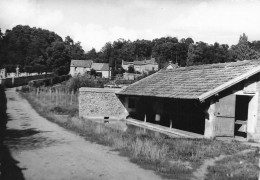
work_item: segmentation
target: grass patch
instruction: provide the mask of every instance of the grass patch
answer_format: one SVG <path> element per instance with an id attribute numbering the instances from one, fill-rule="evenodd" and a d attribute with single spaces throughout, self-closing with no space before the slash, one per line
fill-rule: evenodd
<path id="1" fill-rule="evenodd" d="M 257 180 L 258 178 L 259 169 L 258 165 L 260 156 L 258 150 L 255 150 L 255 151 L 243 154 L 239 154 L 227 157 L 222 160 L 217 162 L 215 166 L 211 167 L 208 168 L 209 173 L 206 179 L 210 180 L 212 179 L 217 180 L 221 180 L 225 179 L 230 180 Z"/>
<path id="2" fill-rule="evenodd" d="M 222 154 L 231 155 L 243 150 L 250 148 L 236 141 L 226 142 L 217 140 L 203 139 L 172 138 L 158 133 L 149 133 L 141 128 L 129 128 L 125 131 L 113 128 L 105 124 L 98 123 L 88 120 L 77 118 L 77 107 L 75 103 L 71 106 L 58 102 L 58 100 L 65 100 L 61 98 L 53 100 L 53 97 L 47 97 L 42 93 L 35 95 L 35 93 L 23 93 L 23 95 L 41 115 L 67 129 L 76 132 L 85 138 L 90 141 L 109 146 L 118 151 L 123 155 L 129 157 L 131 161 L 139 165 L 144 168 L 153 170 L 163 177 L 179 179 L 189 179 L 192 177 L 192 173 L 202 164 L 205 159 L 213 158 Z M 50 98 L 49 102 L 46 98 Z"/>

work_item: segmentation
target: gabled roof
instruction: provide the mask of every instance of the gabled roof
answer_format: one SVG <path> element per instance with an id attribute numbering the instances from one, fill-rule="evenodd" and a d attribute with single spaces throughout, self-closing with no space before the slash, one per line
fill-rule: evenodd
<path id="1" fill-rule="evenodd" d="M 170 61 L 166 67 L 164 68 L 168 69 L 172 69 L 177 68 L 179 67 L 178 64 L 178 63 L 173 64 L 171 61 Z"/>
<path id="2" fill-rule="evenodd" d="M 155 58 L 151 58 L 150 60 L 145 60 L 147 59 L 140 61 L 135 61 L 131 62 L 123 61 L 122 59 L 122 64 L 125 65 L 148 65 L 149 64 L 158 65 L 158 64 L 155 60 Z"/>
<path id="3" fill-rule="evenodd" d="M 146 60 L 146 59 L 142 61 L 134 61 L 133 64 L 136 65 L 142 65 L 153 64 L 157 64 L 155 60 L 155 58 L 151 58 L 150 60 Z"/>
<path id="4" fill-rule="evenodd" d="M 133 62 L 130 62 L 122 60 L 122 65 L 133 65 Z"/>
<path id="5" fill-rule="evenodd" d="M 217 93 L 222 91 L 231 86 L 260 72 L 260 59 L 258 60 L 248 60 L 228 63 L 224 63 L 205 65 L 182 67 L 174 69 L 162 70 L 135 83 L 129 86 L 118 93 L 118 95 L 124 95 L 147 96 L 162 97 L 169 98 L 192 99 L 198 99 L 202 101 L 208 98 Z"/>
<path id="6" fill-rule="evenodd" d="M 91 68 L 91 66 L 93 62 L 92 60 L 71 60 L 71 62 L 70 66 L 73 67 L 80 67 Z"/>
<path id="7" fill-rule="evenodd" d="M 109 71 L 109 64 L 107 63 L 93 63 L 91 68 L 97 71 Z"/>

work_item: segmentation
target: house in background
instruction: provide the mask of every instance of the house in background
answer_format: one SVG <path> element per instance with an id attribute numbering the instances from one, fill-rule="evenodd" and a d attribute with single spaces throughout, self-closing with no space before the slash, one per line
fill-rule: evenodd
<path id="1" fill-rule="evenodd" d="M 0 69 L 0 79 L 2 79 L 6 78 L 6 69 L 4 68 L 2 69 Z"/>
<path id="2" fill-rule="evenodd" d="M 139 121 L 148 122 L 172 128 L 202 135 L 209 138 L 216 137 L 238 137 L 244 139 L 248 139 L 260 140 L 260 98 L 259 94 L 260 90 L 260 60 L 247 60 L 235 62 L 215 64 L 163 69 L 154 74 L 143 79 L 131 85 L 117 93 L 117 95 L 124 105 L 131 117 Z"/>
<path id="3" fill-rule="evenodd" d="M 111 73 L 110 68 L 108 63 L 93 63 L 91 67 L 91 69 L 94 69 L 96 71 L 98 76 L 102 77 L 107 78 L 111 77 Z"/>
<path id="4" fill-rule="evenodd" d="M 171 60 L 170 62 L 169 60 L 169 63 L 164 67 L 167 69 L 174 69 L 179 67 L 177 61 L 174 65 Z"/>
<path id="5" fill-rule="evenodd" d="M 133 67 L 135 71 L 142 73 L 146 73 L 150 71 L 158 71 L 159 67 L 158 63 L 155 60 L 155 58 L 151 58 L 150 60 L 136 61 L 131 62 L 123 61 L 122 59 L 122 68 L 127 71 L 130 65 L 131 66 Z"/>
<path id="6" fill-rule="evenodd" d="M 102 77 L 107 78 L 111 77 L 111 72 L 108 63 L 95 63 L 91 60 L 71 60 L 70 69 L 69 75 L 70 73 L 73 76 L 77 76 L 75 75 L 87 73 L 91 71 L 91 69 L 93 69 L 97 72 L 98 76 Z"/>
<path id="7" fill-rule="evenodd" d="M 84 74 L 85 72 L 89 72 L 91 69 L 91 65 L 92 67 L 93 61 L 91 60 L 71 60 L 70 69 L 69 75 L 70 73 L 73 76 L 75 76 L 79 74 Z"/>

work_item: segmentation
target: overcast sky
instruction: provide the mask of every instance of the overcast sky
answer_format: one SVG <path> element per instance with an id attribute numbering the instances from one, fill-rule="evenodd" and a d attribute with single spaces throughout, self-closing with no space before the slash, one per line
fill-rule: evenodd
<path id="1" fill-rule="evenodd" d="M 55 32 L 64 38 L 65 36 L 69 35 L 76 41 L 80 41 L 85 51 L 89 50 L 93 47 L 99 50 L 106 42 L 115 40 L 122 38 L 127 40 L 146 39 L 150 40 L 157 38 L 168 36 L 183 38 L 191 37 L 195 41 L 203 41 L 209 44 L 216 42 L 223 44 L 236 44 L 241 33 L 246 33 L 251 41 L 256 40 L 260 40 L 260 0 L 0 0 L 0 28 L 4 31 L 13 27 L 19 24 L 47 29 Z"/>

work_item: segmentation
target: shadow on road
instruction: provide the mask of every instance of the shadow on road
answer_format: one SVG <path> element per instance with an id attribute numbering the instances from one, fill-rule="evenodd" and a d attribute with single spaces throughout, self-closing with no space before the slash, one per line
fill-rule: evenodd
<path id="1" fill-rule="evenodd" d="M 8 120 L 8 117 L 6 113 L 7 107 L 7 101 L 4 89 L 0 84 L 0 180 L 24 180 L 24 177 L 22 173 L 22 169 L 17 166 L 17 165 L 19 162 L 15 160 L 12 156 L 8 147 L 4 144 L 4 140 L 5 136 L 7 133 L 6 129 L 6 125 Z"/>

